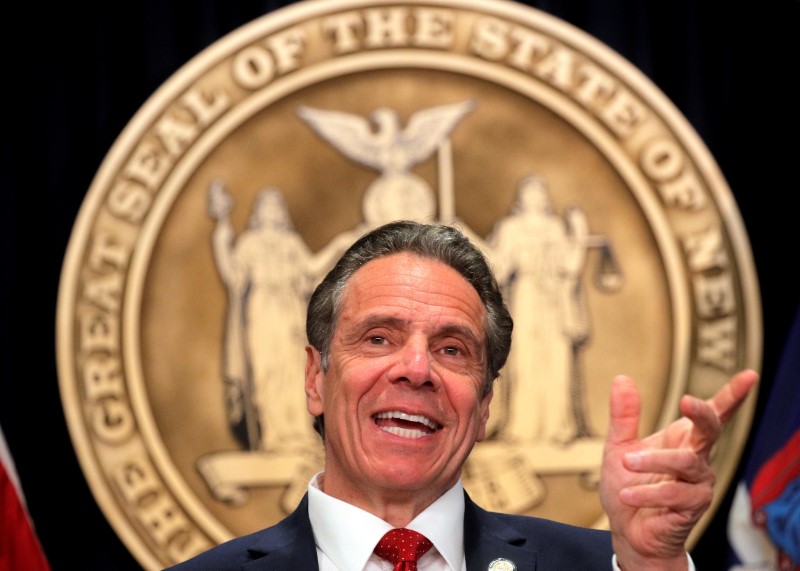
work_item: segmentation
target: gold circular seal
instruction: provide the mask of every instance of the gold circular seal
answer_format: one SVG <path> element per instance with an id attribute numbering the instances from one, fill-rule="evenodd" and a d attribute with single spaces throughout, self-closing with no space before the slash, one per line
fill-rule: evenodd
<path id="1" fill-rule="evenodd" d="M 611 379 L 621 372 L 636 378 L 643 396 L 643 431 L 651 432 L 675 418 L 681 393 L 710 397 L 737 369 L 760 366 L 761 334 L 759 299 L 749 244 L 730 191 L 710 154 L 678 110 L 639 71 L 598 41 L 558 19 L 516 3 L 482 0 L 317 0 L 294 4 L 242 27 L 198 55 L 158 90 L 130 122 L 99 169 L 78 217 L 66 256 L 58 300 L 57 354 L 62 398 L 74 445 L 95 497 L 117 532 L 145 569 L 157 569 L 279 520 L 296 505 L 321 463 L 322 447 L 311 428 L 302 390 L 305 304 L 314 285 L 348 244 L 366 230 L 391 219 L 409 218 L 457 224 L 488 254 L 515 320 L 514 347 L 496 388 L 487 440 L 476 447 L 463 470 L 464 486 L 487 509 L 541 516 L 584 526 L 607 527 L 596 491 Z M 753 398 L 722 434 L 712 460 L 718 475 L 717 500 L 690 540 L 697 541 L 730 481 L 750 426 Z"/>

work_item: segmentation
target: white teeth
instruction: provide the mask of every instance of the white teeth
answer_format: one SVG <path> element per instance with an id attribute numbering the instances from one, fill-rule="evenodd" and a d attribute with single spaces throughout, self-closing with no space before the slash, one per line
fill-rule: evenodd
<path id="1" fill-rule="evenodd" d="M 407 429 L 396 427 L 379 427 L 385 431 L 405 438 L 414 439 L 420 438 L 429 434 L 420 430 L 412 429 Z"/>
<path id="2" fill-rule="evenodd" d="M 375 418 L 388 419 L 399 419 L 423 424 L 433 430 L 438 428 L 437 423 L 421 415 L 411 415 L 397 411 L 388 411 L 386 412 L 378 413 Z M 396 434 L 395 430 L 404 430 L 415 433 L 419 431 L 413 430 L 409 431 L 405 429 L 391 429 L 383 428 Z M 416 438 L 420 436 L 408 436 Z M 403 433 L 401 436 L 405 436 Z"/>

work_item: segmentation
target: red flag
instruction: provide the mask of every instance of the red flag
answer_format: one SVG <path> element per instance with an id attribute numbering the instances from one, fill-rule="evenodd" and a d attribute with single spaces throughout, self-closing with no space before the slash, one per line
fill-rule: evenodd
<path id="1" fill-rule="evenodd" d="M 14 466 L 1 429 L 0 430 L 0 571 L 49 571 L 50 567 L 33 528 L 24 500 Z"/>

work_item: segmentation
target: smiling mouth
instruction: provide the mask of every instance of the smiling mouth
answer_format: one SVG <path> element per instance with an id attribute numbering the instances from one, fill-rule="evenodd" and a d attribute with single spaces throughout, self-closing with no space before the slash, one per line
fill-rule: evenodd
<path id="1" fill-rule="evenodd" d="M 413 415 L 397 411 L 387 411 L 374 415 L 373 420 L 380 429 L 390 433 L 405 438 L 416 439 L 432 434 L 441 428 L 441 425 L 430 419 L 421 415 Z"/>

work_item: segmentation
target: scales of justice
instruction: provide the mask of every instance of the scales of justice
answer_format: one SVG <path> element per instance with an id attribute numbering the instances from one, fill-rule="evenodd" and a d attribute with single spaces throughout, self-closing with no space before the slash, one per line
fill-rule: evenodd
<path id="1" fill-rule="evenodd" d="M 323 466 L 323 449 L 310 421 L 300 383 L 304 377 L 302 350 L 305 345 L 305 309 L 312 290 L 348 246 L 366 231 L 399 218 L 457 225 L 488 257 L 514 320 L 514 342 L 506 365 L 495 388 L 486 440 L 476 445 L 464 468 L 463 483 L 475 501 L 487 509 L 519 514 L 542 503 L 547 493 L 541 477 L 550 474 L 578 474 L 585 487 L 597 486 L 604 437 L 593 432 L 585 412 L 580 354 L 590 337 L 589 312 L 584 295 L 587 254 L 593 248 L 601 252 L 592 283 L 603 292 L 614 292 L 622 286 L 622 275 L 608 237 L 590 234 L 587 216 L 577 205 L 558 213 L 552 205 L 547 180 L 533 172 L 518 181 L 514 202 L 508 214 L 497 221 L 488 237 L 478 236 L 456 217 L 450 132 L 477 106 L 472 100 L 423 109 L 411 115 L 404 129 L 395 110 L 380 108 L 369 117 L 301 106 L 296 113 L 316 134 L 352 161 L 380 173 L 365 191 L 362 200 L 363 222 L 338 235 L 316 253 L 311 251 L 293 226 L 280 188 L 263 188 L 252 205 L 247 227 L 236 235 L 229 217 L 235 203 L 220 178 L 210 181 L 208 191 L 208 214 L 216 222 L 212 237 L 213 257 L 227 293 L 227 318 L 222 339 L 223 362 L 222 381 L 228 424 L 241 449 L 211 453 L 199 459 L 197 467 L 216 499 L 236 505 L 247 501 L 249 487 L 284 486 L 280 507 L 288 514 L 305 494 L 309 478 Z M 437 161 L 438 193 L 411 169 L 434 155 Z"/>

